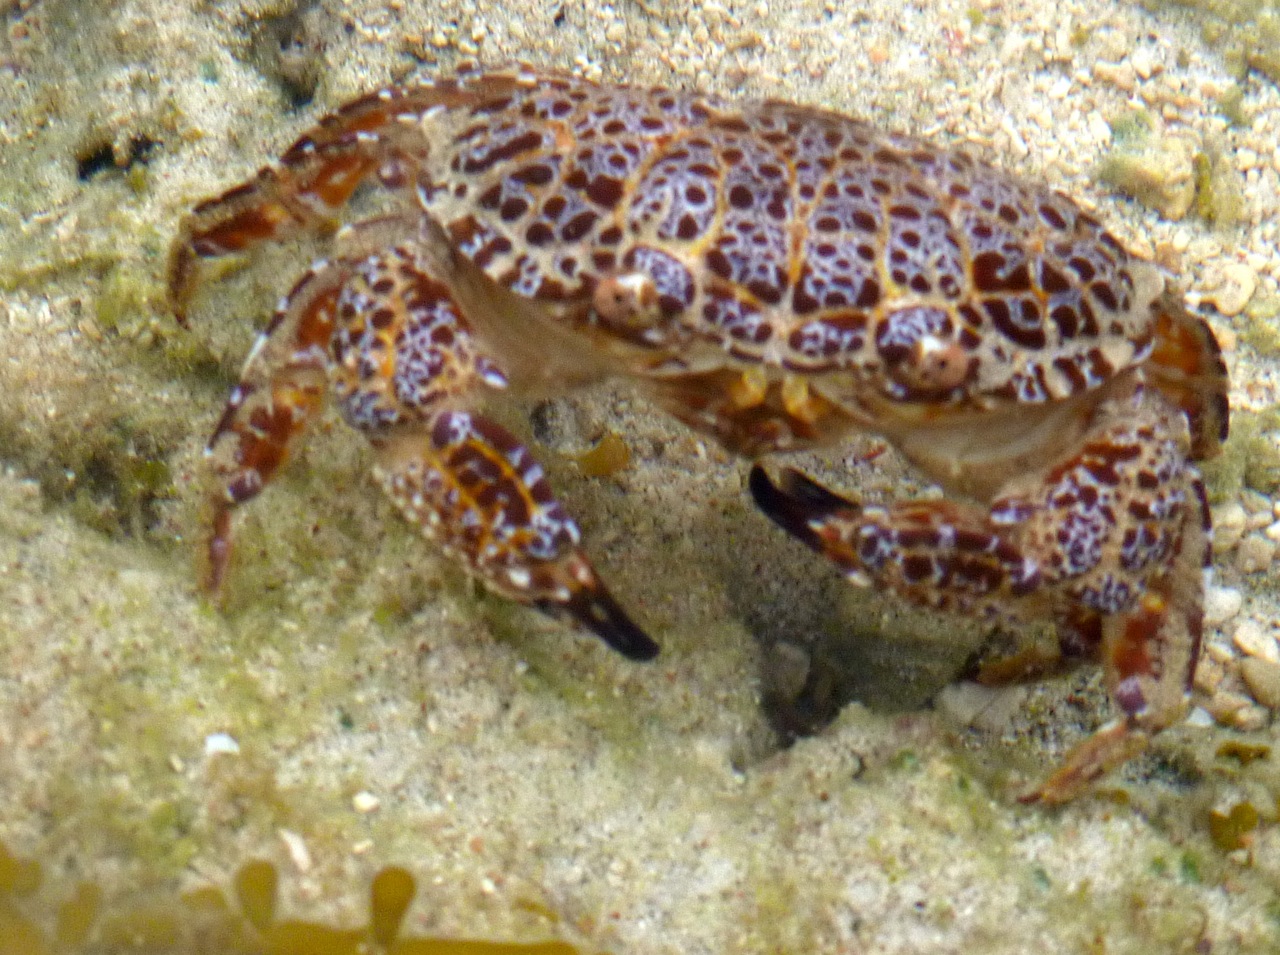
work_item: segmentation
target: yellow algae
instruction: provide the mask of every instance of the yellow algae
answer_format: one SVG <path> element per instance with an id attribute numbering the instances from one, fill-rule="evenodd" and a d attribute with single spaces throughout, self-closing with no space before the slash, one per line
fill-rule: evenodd
<path id="1" fill-rule="evenodd" d="M 55 938 L 56 945 L 61 949 L 76 948 L 83 946 L 100 914 L 102 901 L 102 890 L 93 883 L 86 882 L 80 884 L 69 898 L 58 907 L 56 923 Z"/>
<path id="2" fill-rule="evenodd" d="M 259 860 L 248 863 L 237 872 L 234 883 L 236 896 L 242 912 L 252 925 L 260 931 L 265 931 L 274 919 L 276 902 L 278 875 L 276 869 L 270 863 Z"/>
<path id="3" fill-rule="evenodd" d="M 625 469 L 630 462 L 630 452 L 625 440 L 611 430 L 605 434 L 591 449 L 573 459 L 582 473 L 590 477 L 607 477 Z"/>
<path id="4" fill-rule="evenodd" d="M 232 879 L 231 891 L 239 904 L 232 906 L 222 891 L 211 885 L 182 894 L 170 904 L 154 900 L 138 906 L 122 903 L 103 906 L 101 890 L 93 883 L 83 883 L 57 909 L 54 949 L 37 924 L 0 899 L 0 955 L 41 955 L 55 950 L 62 955 L 122 950 L 170 955 L 218 950 L 223 955 L 353 955 L 370 952 L 370 941 L 381 951 L 398 955 L 575 955 L 583 950 L 562 940 L 514 941 L 435 937 L 401 933 L 401 922 L 416 893 L 415 879 L 402 867 L 384 867 L 372 879 L 367 924 L 346 928 L 302 919 L 275 920 L 280 872 L 265 860 L 253 860 L 241 866 Z"/>
<path id="5" fill-rule="evenodd" d="M 411 874 L 399 867 L 389 867 L 376 874 L 371 886 L 370 906 L 374 939 L 382 945 L 389 945 L 395 940 L 406 912 L 416 892 L 415 882 Z"/>
<path id="6" fill-rule="evenodd" d="M 49 952 L 50 948 L 37 927 L 17 913 L 11 910 L 0 900 L 0 955 L 44 955 Z"/>
<path id="7" fill-rule="evenodd" d="M 1241 802 L 1233 806 L 1226 812 L 1216 809 L 1211 811 L 1208 818 L 1208 829 L 1216 846 L 1224 852 L 1229 852 L 1246 846 L 1246 837 L 1259 826 L 1259 815 L 1257 810 L 1251 803 Z"/>
<path id="8" fill-rule="evenodd" d="M 1215 756 L 1222 758 L 1229 758 L 1238 761 L 1241 766 L 1247 766 L 1255 761 L 1269 757 L 1271 752 L 1271 747 L 1263 744 L 1252 744 L 1238 740 L 1229 740 L 1218 747 L 1215 752 Z"/>
<path id="9" fill-rule="evenodd" d="M 20 859 L 10 854 L 4 846 L 0 843 L 0 896 L 7 895 L 20 896 L 32 894 L 39 888 L 42 877 L 41 866 L 37 861 L 29 859 Z"/>

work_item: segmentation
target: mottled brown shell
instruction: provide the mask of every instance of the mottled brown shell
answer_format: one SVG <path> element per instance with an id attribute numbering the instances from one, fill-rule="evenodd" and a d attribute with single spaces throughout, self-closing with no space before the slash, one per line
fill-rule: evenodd
<path id="1" fill-rule="evenodd" d="M 1150 306 L 1164 285 L 1153 266 L 1130 257 L 1115 239 L 1067 198 L 980 163 L 962 151 L 942 149 L 822 110 L 771 102 L 742 106 L 688 93 L 603 87 L 568 77 L 541 77 L 538 83 L 488 75 L 456 80 L 475 105 L 427 119 L 449 125 L 429 138 L 441 147 L 428 160 L 420 194 L 426 210 L 444 226 L 457 251 L 507 288 L 689 367 L 761 363 L 807 374 L 841 403 L 871 399 L 921 404 L 1043 403 L 1094 388 L 1151 352 L 1154 321 Z M 638 281 L 658 305 L 640 316 L 592 308 L 597 288 Z"/>

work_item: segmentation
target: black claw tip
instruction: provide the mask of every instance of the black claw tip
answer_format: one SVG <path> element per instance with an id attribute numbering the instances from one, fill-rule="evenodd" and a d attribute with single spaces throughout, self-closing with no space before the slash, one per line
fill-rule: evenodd
<path id="1" fill-rule="evenodd" d="M 776 484 L 770 479 L 762 466 L 754 465 L 749 476 L 749 488 L 755 502 L 762 512 L 779 526 L 812 547 L 818 547 L 820 543 L 811 522 L 823 519 L 838 511 L 848 511 L 857 507 L 855 503 L 841 497 L 796 470 L 790 469 L 782 471 Z"/>
<path id="2" fill-rule="evenodd" d="M 593 632 L 611 647 L 629 659 L 640 661 L 652 660 L 659 652 L 659 646 L 633 622 L 622 608 L 607 591 L 601 587 L 589 589 L 584 588 L 575 591 L 566 603 L 544 604 L 544 609 L 566 612 L 582 625 Z"/>

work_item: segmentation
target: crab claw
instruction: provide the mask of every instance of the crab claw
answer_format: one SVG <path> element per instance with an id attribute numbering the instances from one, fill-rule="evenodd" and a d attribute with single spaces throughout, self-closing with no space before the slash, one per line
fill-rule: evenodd
<path id="1" fill-rule="evenodd" d="M 783 470 L 776 484 L 768 475 L 762 466 L 754 465 L 749 476 L 749 489 L 756 504 L 764 514 L 780 527 L 820 553 L 825 551 L 824 540 L 817 531 L 830 516 L 839 512 L 855 513 L 861 508 L 857 503 L 841 497 L 794 469 Z"/>

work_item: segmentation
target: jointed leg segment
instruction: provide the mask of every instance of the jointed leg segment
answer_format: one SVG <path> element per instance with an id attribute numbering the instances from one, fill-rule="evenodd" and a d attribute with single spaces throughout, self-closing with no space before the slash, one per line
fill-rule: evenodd
<path id="1" fill-rule="evenodd" d="M 544 474 L 526 447 L 497 423 L 468 408 L 506 382 L 494 363 L 480 351 L 447 285 L 433 274 L 429 262 L 406 247 L 392 247 L 359 260 L 344 258 L 314 267 L 286 298 L 249 359 L 208 448 L 220 486 L 214 496 L 208 582 L 213 591 L 222 585 L 230 553 L 232 509 L 257 495 L 284 464 L 290 444 L 322 406 L 327 391 L 332 391 L 347 422 L 367 433 L 377 452 L 376 477 L 404 515 L 492 590 L 514 599 L 571 616 L 628 657 L 647 660 L 659 649 L 612 599 L 581 549 L 579 529 L 555 499 Z"/>
<path id="2" fill-rule="evenodd" d="M 493 591 L 550 612 L 565 613 L 631 659 L 650 659 L 659 647 L 634 624 L 607 591 L 581 549 L 579 528 L 556 500 L 540 466 L 515 436 L 491 420 L 469 412 L 443 409 L 432 415 L 423 430 L 374 440 L 379 457 L 374 475 L 408 521 L 422 530 Z"/>
<path id="3" fill-rule="evenodd" d="M 418 130 L 422 114 L 460 95 L 447 84 L 406 89 L 384 90 L 362 97 L 323 119 L 302 136 L 271 166 L 261 169 L 254 179 L 196 207 L 183 223 L 172 248 L 168 272 L 171 305 L 180 322 L 185 322 L 186 308 L 198 282 L 198 260 L 246 251 L 267 241 L 279 241 L 304 231 L 332 232 L 337 214 L 363 182 L 373 174 L 382 185 L 393 190 L 413 189 L 416 171 L 427 146 Z"/>
<path id="4" fill-rule="evenodd" d="M 1012 481 L 1006 494 L 987 508 L 930 501 L 869 508 L 835 495 L 793 471 L 774 484 L 759 466 L 751 474 L 751 489 L 759 506 L 773 520 L 837 564 L 853 581 L 886 589 L 923 605 L 1014 622 L 1048 618 L 1057 621 L 1066 652 L 1098 651 L 1119 717 L 1069 754 L 1063 767 L 1027 797 L 1027 801 L 1063 802 L 1143 748 L 1151 735 L 1177 721 L 1186 711 L 1190 681 L 1200 645 L 1202 572 L 1207 560 L 1207 510 L 1200 481 L 1185 464 L 1186 423 L 1156 395 L 1144 396 L 1140 387 L 1134 391 L 1132 414 L 1094 434 L 1077 453 L 1040 476 Z"/>
<path id="5" fill-rule="evenodd" d="M 259 338 L 205 450 L 221 485 L 213 496 L 206 585 L 213 593 L 221 589 L 230 555 L 230 522 L 232 509 L 256 496 L 285 463 L 290 445 L 323 406 L 327 390 L 327 347 L 333 331 L 336 296 L 346 273 L 341 267 L 320 264 L 312 268 L 284 299 L 268 327 Z"/>

